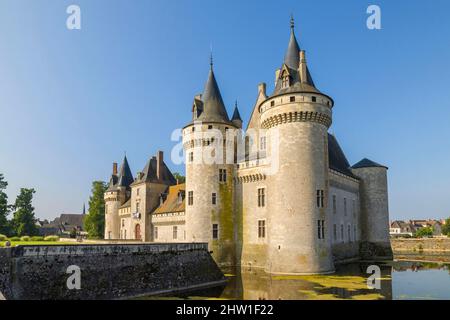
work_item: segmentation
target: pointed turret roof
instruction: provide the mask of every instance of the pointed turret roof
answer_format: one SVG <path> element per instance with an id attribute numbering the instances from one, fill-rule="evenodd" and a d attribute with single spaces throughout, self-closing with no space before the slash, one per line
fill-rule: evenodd
<path id="1" fill-rule="evenodd" d="M 321 93 L 315 86 L 309 70 L 306 64 L 306 59 L 300 62 L 300 54 L 301 50 L 295 35 L 294 28 L 294 21 L 292 16 L 291 19 L 291 30 L 289 42 L 285 55 L 283 64 L 280 69 L 280 78 L 277 79 L 274 92 L 273 92 L 272 96 L 291 92 L 300 92 Z M 287 71 L 291 79 L 289 87 L 283 87 L 281 76 L 283 75 L 283 71 Z M 299 69 L 302 62 L 306 71 L 306 79 L 302 79 Z"/>
<path id="2" fill-rule="evenodd" d="M 235 107 L 232 118 L 232 121 L 237 120 L 242 121 L 242 119 L 239 112 L 237 104 L 237 101 L 235 104 Z"/>
<path id="3" fill-rule="evenodd" d="M 129 187 L 131 183 L 132 183 L 134 179 L 129 166 L 126 155 L 125 155 L 119 171 L 118 177 L 117 186 Z"/>
<path id="4" fill-rule="evenodd" d="M 294 28 L 294 20 L 292 16 L 291 17 L 291 32 L 288 47 L 285 56 L 284 60 L 284 64 L 290 68 L 291 69 L 295 70 L 298 68 L 299 64 L 299 56 L 300 48 L 295 35 Z"/>
<path id="5" fill-rule="evenodd" d="M 230 122 L 219 88 L 214 74 L 212 60 L 211 61 L 211 65 L 207 81 L 205 85 L 204 91 L 201 98 L 203 103 L 203 110 L 198 119 L 198 120 L 206 122 L 223 122 L 228 123 Z"/>
<path id="6" fill-rule="evenodd" d="M 373 161 L 366 158 L 365 158 L 360 161 L 352 166 L 353 169 L 363 168 L 372 167 L 380 167 L 388 169 L 387 168 L 387 167 L 383 165 L 377 163 Z"/>

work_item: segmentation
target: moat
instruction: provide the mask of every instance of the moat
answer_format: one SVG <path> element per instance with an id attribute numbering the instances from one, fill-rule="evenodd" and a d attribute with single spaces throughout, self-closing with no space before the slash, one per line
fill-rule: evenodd
<path id="1" fill-rule="evenodd" d="M 367 284 L 367 278 L 371 275 L 366 273 L 368 264 L 358 263 L 338 266 L 336 274 L 326 275 L 296 276 L 280 276 L 267 274 L 261 270 L 254 269 L 226 270 L 229 281 L 226 287 L 217 288 L 187 293 L 183 295 L 166 297 L 153 297 L 149 299 L 233 299 L 256 300 L 327 300 L 334 299 L 372 300 L 437 299 L 450 300 L 450 256 L 438 257 L 432 257 L 433 262 L 416 261 L 416 259 L 423 259 L 423 257 L 409 256 L 400 258 L 410 260 L 404 260 L 378 264 L 381 270 L 380 289 L 368 289 Z"/>

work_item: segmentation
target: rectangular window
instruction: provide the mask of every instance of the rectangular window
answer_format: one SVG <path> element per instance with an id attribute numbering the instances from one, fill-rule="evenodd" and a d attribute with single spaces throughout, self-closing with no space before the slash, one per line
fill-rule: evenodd
<path id="1" fill-rule="evenodd" d="M 124 239 L 127 239 L 127 231 L 125 228 L 124 233 Z"/>
<path id="2" fill-rule="evenodd" d="M 336 214 L 337 212 L 337 202 L 336 195 L 333 195 L 333 201 L 332 199 L 333 203 L 333 214 Z"/>
<path id="3" fill-rule="evenodd" d="M 347 200 L 348 199 L 344 198 L 344 216 L 347 216 Z"/>
<path id="4" fill-rule="evenodd" d="M 137 187 L 136 194 L 138 197 L 139 195 L 140 189 L 138 188 Z"/>
<path id="5" fill-rule="evenodd" d="M 291 96 L 290 98 L 290 102 L 295 102 L 295 96 Z"/>
<path id="6" fill-rule="evenodd" d="M 218 232 L 219 232 L 218 228 L 218 224 L 213 224 L 212 227 L 212 238 L 214 239 L 218 239 Z"/>
<path id="7" fill-rule="evenodd" d="M 212 125 L 208 125 L 208 129 L 213 129 L 213 126 Z"/>
<path id="8" fill-rule="evenodd" d="M 261 138 L 260 136 L 260 150 L 262 151 L 266 150 L 266 136 L 262 136 Z"/>
<path id="9" fill-rule="evenodd" d="M 341 241 L 344 242 L 344 226 L 345 225 L 341 224 Z"/>
<path id="10" fill-rule="evenodd" d="M 226 169 L 219 169 L 219 181 L 222 182 L 226 182 L 227 178 L 227 174 Z"/>
<path id="11" fill-rule="evenodd" d="M 352 226 L 348 225 L 347 232 L 348 237 L 348 241 L 351 242 L 351 227 Z"/>
<path id="12" fill-rule="evenodd" d="M 316 102 L 317 100 L 315 96 L 312 96 L 312 102 Z"/>
<path id="13" fill-rule="evenodd" d="M 188 205 L 193 205 L 193 191 L 188 191 Z"/>
<path id="14" fill-rule="evenodd" d="M 335 223 L 333 226 L 333 237 L 336 242 L 337 239 L 337 226 Z"/>
<path id="15" fill-rule="evenodd" d="M 265 238 L 266 234 L 266 229 L 265 220 L 258 220 L 258 238 Z"/>
<path id="16" fill-rule="evenodd" d="M 258 188 L 258 207 L 265 207 L 265 188 Z"/>
<path id="17" fill-rule="evenodd" d="M 353 229 L 354 233 L 354 240 L 357 241 L 357 234 L 356 225 L 354 225 L 354 231 Z"/>
<path id="18" fill-rule="evenodd" d="M 155 226 L 154 229 L 154 239 L 158 239 L 158 227 Z"/>
<path id="19" fill-rule="evenodd" d="M 352 200 L 352 213 L 354 218 L 356 218 L 356 204 L 355 200 Z"/>
<path id="20" fill-rule="evenodd" d="M 140 212 L 140 203 L 138 202 L 136 202 L 136 212 Z"/>
<path id="21" fill-rule="evenodd" d="M 189 154 L 189 162 L 193 162 L 194 158 L 194 154 L 195 153 L 191 152 Z"/>
<path id="22" fill-rule="evenodd" d="M 275 104 L 275 101 L 271 101 L 271 104 L 270 104 L 272 108 Z"/>
<path id="23" fill-rule="evenodd" d="M 216 205 L 217 200 L 217 196 L 216 193 L 212 193 L 212 205 Z"/>
<path id="24" fill-rule="evenodd" d="M 322 208 L 324 207 L 324 190 L 317 190 L 317 207 Z"/>
<path id="25" fill-rule="evenodd" d="M 319 220 L 317 221 L 318 233 L 318 239 L 325 239 L 325 235 L 324 220 Z"/>
<path id="26" fill-rule="evenodd" d="M 177 226 L 173 226 L 173 239 L 177 239 L 178 229 L 178 227 Z"/>

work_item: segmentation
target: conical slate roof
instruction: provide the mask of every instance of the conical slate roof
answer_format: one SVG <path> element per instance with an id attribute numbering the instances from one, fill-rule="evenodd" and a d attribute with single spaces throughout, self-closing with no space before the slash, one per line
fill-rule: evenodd
<path id="1" fill-rule="evenodd" d="M 232 122 L 234 120 L 237 120 L 242 121 L 238 108 L 237 104 L 236 103 L 232 118 Z"/>
<path id="2" fill-rule="evenodd" d="M 119 171 L 117 184 L 118 186 L 129 187 L 132 182 L 134 181 L 126 156 L 125 156 L 122 163 Z"/>
<path id="3" fill-rule="evenodd" d="M 372 167 L 378 167 L 387 168 L 386 166 L 379 164 L 373 161 L 366 158 L 365 158 L 360 161 L 352 166 L 353 169 L 363 168 Z"/>
<path id="4" fill-rule="evenodd" d="M 295 34 L 294 29 L 293 19 L 291 17 L 291 30 L 289 42 L 281 69 L 280 78 L 283 72 L 288 72 L 291 80 L 291 84 L 289 87 L 285 88 L 282 87 L 282 78 L 277 79 L 274 92 L 273 92 L 272 96 L 291 92 L 301 92 L 320 93 L 320 91 L 316 88 L 307 65 L 306 68 L 306 78 L 302 81 L 300 73 L 299 75 L 300 59 L 300 52 L 301 50 L 296 38 Z"/>
<path id="5" fill-rule="evenodd" d="M 223 122 L 228 123 L 230 122 L 223 100 L 216 80 L 212 66 L 211 67 L 206 84 L 204 90 L 202 97 L 203 106 L 203 110 L 198 119 L 199 121 L 208 122 Z"/>

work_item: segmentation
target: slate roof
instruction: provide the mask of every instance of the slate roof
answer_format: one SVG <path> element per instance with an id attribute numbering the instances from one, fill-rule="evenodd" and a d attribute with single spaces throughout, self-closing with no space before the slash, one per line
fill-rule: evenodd
<path id="1" fill-rule="evenodd" d="M 328 147 L 329 165 L 330 169 L 337 171 L 353 178 L 358 179 L 355 175 L 351 172 L 350 165 L 346 157 L 337 140 L 334 135 L 328 133 Z"/>
<path id="2" fill-rule="evenodd" d="M 112 191 L 117 190 L 117 187 L 122 186 L 122 187 L 126 187 L 128 188 L 134 180 L 133 176 L 130 169 L 127 158 L 125 155 L 124 158 L 120 167 L 118 175 L 114 175 L 114 174 L 111 175 L 107 190 L 105 191 Z"/>
<path id="3" fill-rule="evenodd" d="M 141 173 L 140 172 L 133 183 L 134 184 L 145 182 L 154 182 L 156 183 L 161 182 L 171 185 L 176 184 L 176 180 L 175 178 L 165 163 L 163 161 L 162 181 L 157 180 L 157 160 L 155 156 L 152 156 L 149 160 L 145 166 Z"/>
<path id="4" fill-rule="evenodd" d="M 185 184 L 174 185 L 169 187 L 168 192 L 166 199 L 161 206 L 158 207 L 154 212 L 154 214 L 168 213 L 173 212 L 180 212 L 185 211 Z"/>
<path id="5" fill-rule="evenodd" d="M 236 103 L 232 118 L 232 120 L 237 120 L 242 121 L 242 119 L 238 109 L 237 105 Z"/>
<path id="6" fill-rule="evenodd" d="M 126 208 L 131 206 L 131 198 L 129 198 L 124 204 L 119 207 L 119 209 L 121 209 Z"/>
<path id="7" fill-rule="evenodd" d="M 275 88 L 273 94 L 270 96 L 274 96 L 287 93 L 295 92 L 316 93 L 323 94 L 316 88 L 308 67 L 306 65 L 306 75 L 307 79 L 302 83 L 301 80 L 302 80 L 298 70 L 300 65 L 300 47 L 297 41 L 294 30 L 293 21 L 291 19 L 291 32 L 288 47 L 285 54 L 284 61 L 281 68 L 280 74 L 280 78 L 276 82 Z M 283 70 L 287 70 L 291 78 L 291 86 L 282 89 L 282 82 L 281 75 Z"/>
<path id="8" fill-rule="evenodd" d="M 374 167 L 380 167 L 388 169 L 387 168 L 387 167 L 383 165 L 377 163 L 373 161 L 366 158 L 365 158 L 360 161 L 352 166 L 353 169 L 361 168 Z"/>
<path id="9" fill-rule="evenodd" d="M 118 180 L 117 185 L 119 186 L 128 187 L 133 181 L 134 180 L 126 156 L 124 156 L 124 158 L 118 174 Z"/>
<path id="10" fill-rule="evenodd" d="M 203 110 L 198 117 L 199 121 L 207 122 L 211 122 L 230 123 L 230 121 L 219 89 L 212 66 L 211 66 L 206 84 L 205 85 L 204 91 L 201 97 L 202 101 L 202 106 Z"/>

